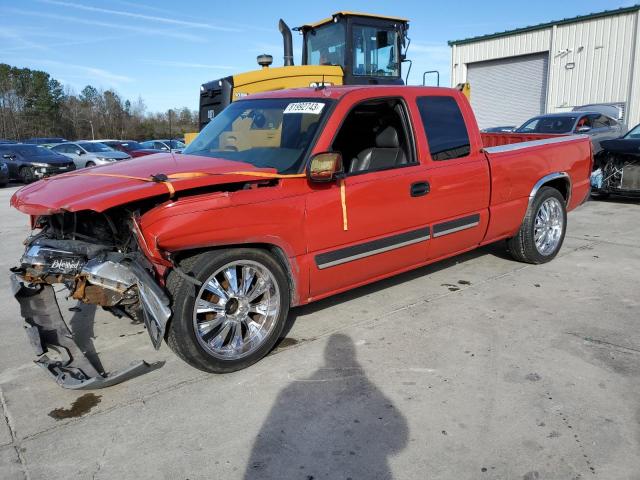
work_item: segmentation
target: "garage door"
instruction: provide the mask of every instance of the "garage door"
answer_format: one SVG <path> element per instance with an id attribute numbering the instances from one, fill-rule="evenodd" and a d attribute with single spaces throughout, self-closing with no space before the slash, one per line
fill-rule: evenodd
<path id="1" fill-rule="evenodd" d="M 525 121 L 533 116 L 545 113 L 548 64 L 548 52 L 541 54 L 522 56 L 482 62 L 471 63 L 467 65 L 467 80 L 471 86 L 471 103 L 481 128 L 512 125 L 520 125 Z"/>

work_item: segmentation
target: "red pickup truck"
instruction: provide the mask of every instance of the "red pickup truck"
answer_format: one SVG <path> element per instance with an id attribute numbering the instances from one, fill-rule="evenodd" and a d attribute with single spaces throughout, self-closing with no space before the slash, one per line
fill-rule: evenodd
<path id="1" fill-rule="evenodd" d="M 198 369 L 221 373 L 244 368 L 266 355 L 280 337 L 289 309 L 506 238 L 514 259 L 538 264 L 551 260 L 561 248 L 567 225 L 566 213 L 587 198 L 593 157 L 589 137 L 480 133 L 468 101 L 460 92 L 451 89 L 396 86 L 358 86 L 276 91 L 236 100 L 214 119 L 181 154 L 156 154 L 126 162 L 68 173 L 24 187 L 12 197 L 12 206 L 30 215 L 33 234 L 26 240 L 26 250 L 12 277 L 28 336 L 38 355 L 37 362 L 67 388 L 95 388 L 116 383 L 150 368 L 142 361 L 110 377 L 99 373 L 74 342 L 58 308 L 52 284 L 64 284 L 74 299 L 101 306 L 119 316 L 144 321 L 156 349 L 164 339 L 181 358 Z"/>

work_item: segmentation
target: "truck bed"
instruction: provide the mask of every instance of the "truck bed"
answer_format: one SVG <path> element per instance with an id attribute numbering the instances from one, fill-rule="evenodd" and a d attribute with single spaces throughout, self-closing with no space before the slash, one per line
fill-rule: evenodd
<path id="1" fill-rule="evenodd" d="M 592 166 L 592 146 L 590 138 L 585 135 L 557 135 L 506 133 L 487 133 L 482 135 L 483 149 L 491 170 L 491 191 L 490 208 L 491 220 L 486 238 L 499 238 L 517 229 L 525 214 L 529 202 L 529 198 L 535 186 L 532 180 L 556 176 L 561 177 L 554 186 L 561 190 L 567 200 L 567 211 L 572 210 L 582 203 L 590 191 L 589 177 Z"/>
<path id="2" fill-rule="evenodd" d="M 481 133 L 482 145 L 486 148 L 512 144 L 546 139 L 556 137 L 562 137 L 566 135 L 550 134 L 535 134 L 513 133 Z"/>

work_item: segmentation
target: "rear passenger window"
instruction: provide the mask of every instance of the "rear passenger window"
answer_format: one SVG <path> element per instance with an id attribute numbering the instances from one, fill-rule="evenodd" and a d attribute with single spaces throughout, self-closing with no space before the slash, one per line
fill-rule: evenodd
<path id="1" fill-rule="evenodd" d="M 417 102 L 427 138 L 432 159 L 437 161 L 455 159 L 470 155 L 470 142 L 466 126 L 462 115 L 457 103 L 453 97 L 441 96 L 418 97 Z"/>

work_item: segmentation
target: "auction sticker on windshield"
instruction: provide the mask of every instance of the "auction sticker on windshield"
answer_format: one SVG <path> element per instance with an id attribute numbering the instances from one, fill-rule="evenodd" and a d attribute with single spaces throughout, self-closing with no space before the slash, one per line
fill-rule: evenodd
<path id="1" fill-rule="evenodd" d="M 313 114 L 320 114 L 325 104 L 320 102 L 297 102 L 288 104 L 283 113 L 284 114 L 292 113 Z"/>

